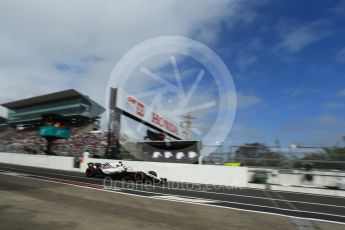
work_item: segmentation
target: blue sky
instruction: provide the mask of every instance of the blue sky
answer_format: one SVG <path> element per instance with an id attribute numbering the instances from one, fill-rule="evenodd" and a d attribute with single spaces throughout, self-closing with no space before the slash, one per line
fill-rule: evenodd
<path id="1" fill-rule="evenodd" d="M 234 129 L 228 140 L 229 145 L 244 140 L 251 142 L 256 135 L 258 141 L 273 145 L 274 139 L 279 138 L 283 145 L 288 145 L 295 142 L 304 145 L 319 146 L 337 144 L 341 144 L 341 137 L 344 133 L 345 98 L 343 92 L 345 80 L 345 1 L 313 1 L 312 5 L 309 1 L 271 1 L 256 8 L 252 13 L 256 16 L 252 21 L 228 27 L 226 22 L 221 22 L 219 31 L 221 35 L 211 46 L 226 62 L 235 80 L 237 90 L 260 99 L 250 108 L 238 110 Z M 236 134 L 236 126 L 240 130 L 247 134 L 247 138 L 243 133 L 239 138 Z"/>
<path id="2" fill-rule="evenodd" d="M 236 118 L 232 131 L 226 140 L 224 146 L 255 142 L 259 142 L 274 146 L 277 138 L 284 147 L 297 142 L 302 146 L 320 146 L 341 145 L 345 126 L 344 114 L 345 106 L 344 86 L 345 80 L 344 70 L 345 58 L 345 3 L 341 1 L 313 1 L 312 6 L 309 2 L 293 1 L 264 1 L 263 3 L 251 4 L 239 10 L 238 14 L 243 14 L 245 18 L 237 18 L 236 23 L 229 22 L 229 18 L 225 17 L 212 25 L 217 28 L 217 37 L 211 41 L 208 36 L 203 40 L 199 33 L 195 32 L 191 37 L 206 44 L 222 58 L 232 73 L 239 98 Z M 203 114 L 193 113 L 197 117 L 196 126 L 200 126 L 214 122 L 214 113 Z M 193 61 L 185 61 L 179 64 L 180 69 L 195 69 L 195 73 L 188 73 L 196 76 L 198 67 Z M 199 86 L 203 89 L 207 88 L 213 80 L 211 74 L 207 74 Z M 161 68 L 162 75 L 168 75 L 169 63 L 166 68 Z M 192 77 L 185 81 L 190 86 Z M 212 91 L 213 96 L 217 97 L 216 93 Z"/>
<path id="3" fill-rule="evenodd" d="M 284 147 L 297 142 L 304 146 L 320 146 L 343 145 L 342 137 L 345 133 L 345 83 L 345 26 L 345 2 L 340 0 L 327 1 L 323 0 L 305 1 L 266 0 L 262 1 L 241 0 L 177 1 L 139 1 L 131 0 L 106 2 L 78 0 L 72 2 L 63 0 L 47 3 L 37 0 L 24 1 L 5 0 L 0 2 L 0 81 L 0 103 L 39 95 L 69 88 L 74 88 L 88 95 L 101 104 L 105 104 L 105 93 L 108 79 L 115 65 L 126 52 L 139 43 L 151 38 L 169 35 L 189 37 L 205 44 L 220 56 L 231 71 L 237 91 L 238 101 L 237 113 L 231 132 L 226 140 L 225 146 L 254 142 L 261 142 L 272 146 L 275 139 L 279 139 Z M 187 76 L 197 72 L 197 66 L 191 62 L 184 62 L 181 67 Z M 206 73 L 202 87 L 207 88 L 207 78 L 211 77 Z M 202 99 L 207 94 L 200 93 L 195 103 Z M 6 115 L 4 108 L 0 108 L 0 115 Z M 205 117 L 199 113 L 204 119 L 200 119 L 207 125 Z"/>

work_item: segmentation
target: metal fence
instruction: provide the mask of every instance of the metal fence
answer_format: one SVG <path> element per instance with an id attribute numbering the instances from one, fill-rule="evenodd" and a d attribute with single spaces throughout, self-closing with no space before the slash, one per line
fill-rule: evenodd
<path id="1" fill-rule="evenodd" d="M 218 151 L 210 155 L 203 158 L 203 164 L 222 165 L 226 163 L 240 163 L 241 165 L 256 168 L 290 169 L 304 169 L 310 167 L 313 169 L 324 170 L 332 170 L 345 171 L 345 148 L 341 147 L 326 147 L 322 148 L 318 147 L 301 147 L 293 149 L 286 149 L 274 147 L 256 146 L 247 145 L 245 146 L 232 146 L 226 151 Z M 10 145 L 4 145 L 0 144 L 0 152 L 26 153 L 33 154 L 44 154 L 43 149 L 37 148 L 34 150 L 21 145 L 12 144 Z M 79 149 L 70 148 L 67 146 L 56 148 L 56 155 L 65 156 L 78 156 L 88 149 L 82 147 Z M 101 156 L 104 155 L 105 149 L 104 147 L 100 147 L 94 150 L 95 155 Z M 130 153 L 121 150 L 121 155 L 127 159 L 131 159 Z"/>
<path id="2" fill-rule="evenodd" d="M 204 164 L 216 164 L 220 165 L 231 162 L 241 163 L 244 166 L 260 168 L 295 169 L 303 169 L 310 166 L 312 169 L 327 170 L 336 170 L 345 171 L 345 148 L 341 147 L 312 147 L 284 148 L 260 146 L 245 145 L 241 146 L 231 146 L 228 151 L 219 151 L 204 158 Z"/>

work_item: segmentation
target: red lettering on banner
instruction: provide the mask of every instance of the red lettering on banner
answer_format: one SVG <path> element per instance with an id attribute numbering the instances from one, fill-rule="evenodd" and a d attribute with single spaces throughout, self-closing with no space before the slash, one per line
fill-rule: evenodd
<path id="1" fill-rule="evenodd" d="M 136 98 L 135 100 L 133 97 L 129 97 L 128 96 L 127 101 L 133 104 L 137 103 L 136 102 Z"/>
<path id="2" fill-rule="evenodd" d="M 155 113 L 153 111 L 152 116 L 152 122 L 156 124 L 160 124 L 159 120 L 159 116 Z"/>
<path id="3" fill-rule="evenodd" d="M 178 135 L 178 131 L 176 126 L 165 119 L 157 114 L 153 112 L 152 115 L 152 122 L 169 131 L 170 132 L 174 133 Z"/>
<path id="4" fill-rule="evenodd" d="M 138 115 L 143 117 L 145 114 L 145 108 L 144 104 L 143 104 L 139 102 L 137 102 L 137 113 Z"/>
<path id="5" fill-rule="evenodd" d="M 128 98 L 127 96 L 127 102 L 132 106 L 134 106 L 130 108 L 134 110 L 136 110 L 136 114 L 142 117 L 144 117 L 145 113 L 145 108 L 144 104 L 138 101 L 134 98 L 129 96 Z"/>

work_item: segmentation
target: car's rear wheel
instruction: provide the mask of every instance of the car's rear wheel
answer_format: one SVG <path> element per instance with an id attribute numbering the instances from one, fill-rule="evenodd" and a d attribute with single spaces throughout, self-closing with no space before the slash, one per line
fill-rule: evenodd
<path id="1" fill-rule="evenodd" d="M 145 181 L 145 174 L 142 172 L 137 172 L 134 177 L 135 182 L 140 183 L 144 183 Z"/>
<path id="2" fill-rule="evenodd" d="M 88 168 L 87 170 L 86 168 L 86 176 L 89 177 L 94 177 L 95 176 L 95 172 L 93 171 L 96 171 L 92 168 Z"/>

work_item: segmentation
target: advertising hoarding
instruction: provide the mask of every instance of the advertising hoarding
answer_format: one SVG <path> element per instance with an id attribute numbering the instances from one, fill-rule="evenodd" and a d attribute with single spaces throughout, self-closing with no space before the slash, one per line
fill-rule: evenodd
<path id="1" fill-rule="evenodd" d="M 125 115 L 129 116 L 159 131 L 163 132 L 176 139 L 183 139 L 186 135 L 186 131 L 181 125 L 182 121 L 177 118 L 173 118 L 161 113 L 157 111 L 152 107 L 145 104 L 124 90 L 118 88 L 115 90 L 116 94 L 114 97 L 115 99 L 111 100 L 115 105 L 114 107 L 120 110 L 125 113 Z"/>
<path id="2" fill-rule="evenodd" d="M 147 161 L 158 162 L 181 163 L 197 163 L 200 156 L 201 143 L 198 141 L 173 141 L 169 142 L 165 141 L 146 141 L 144 142 L 138 142 L 138 149 L 140 153 L 142 160 Z"/>

